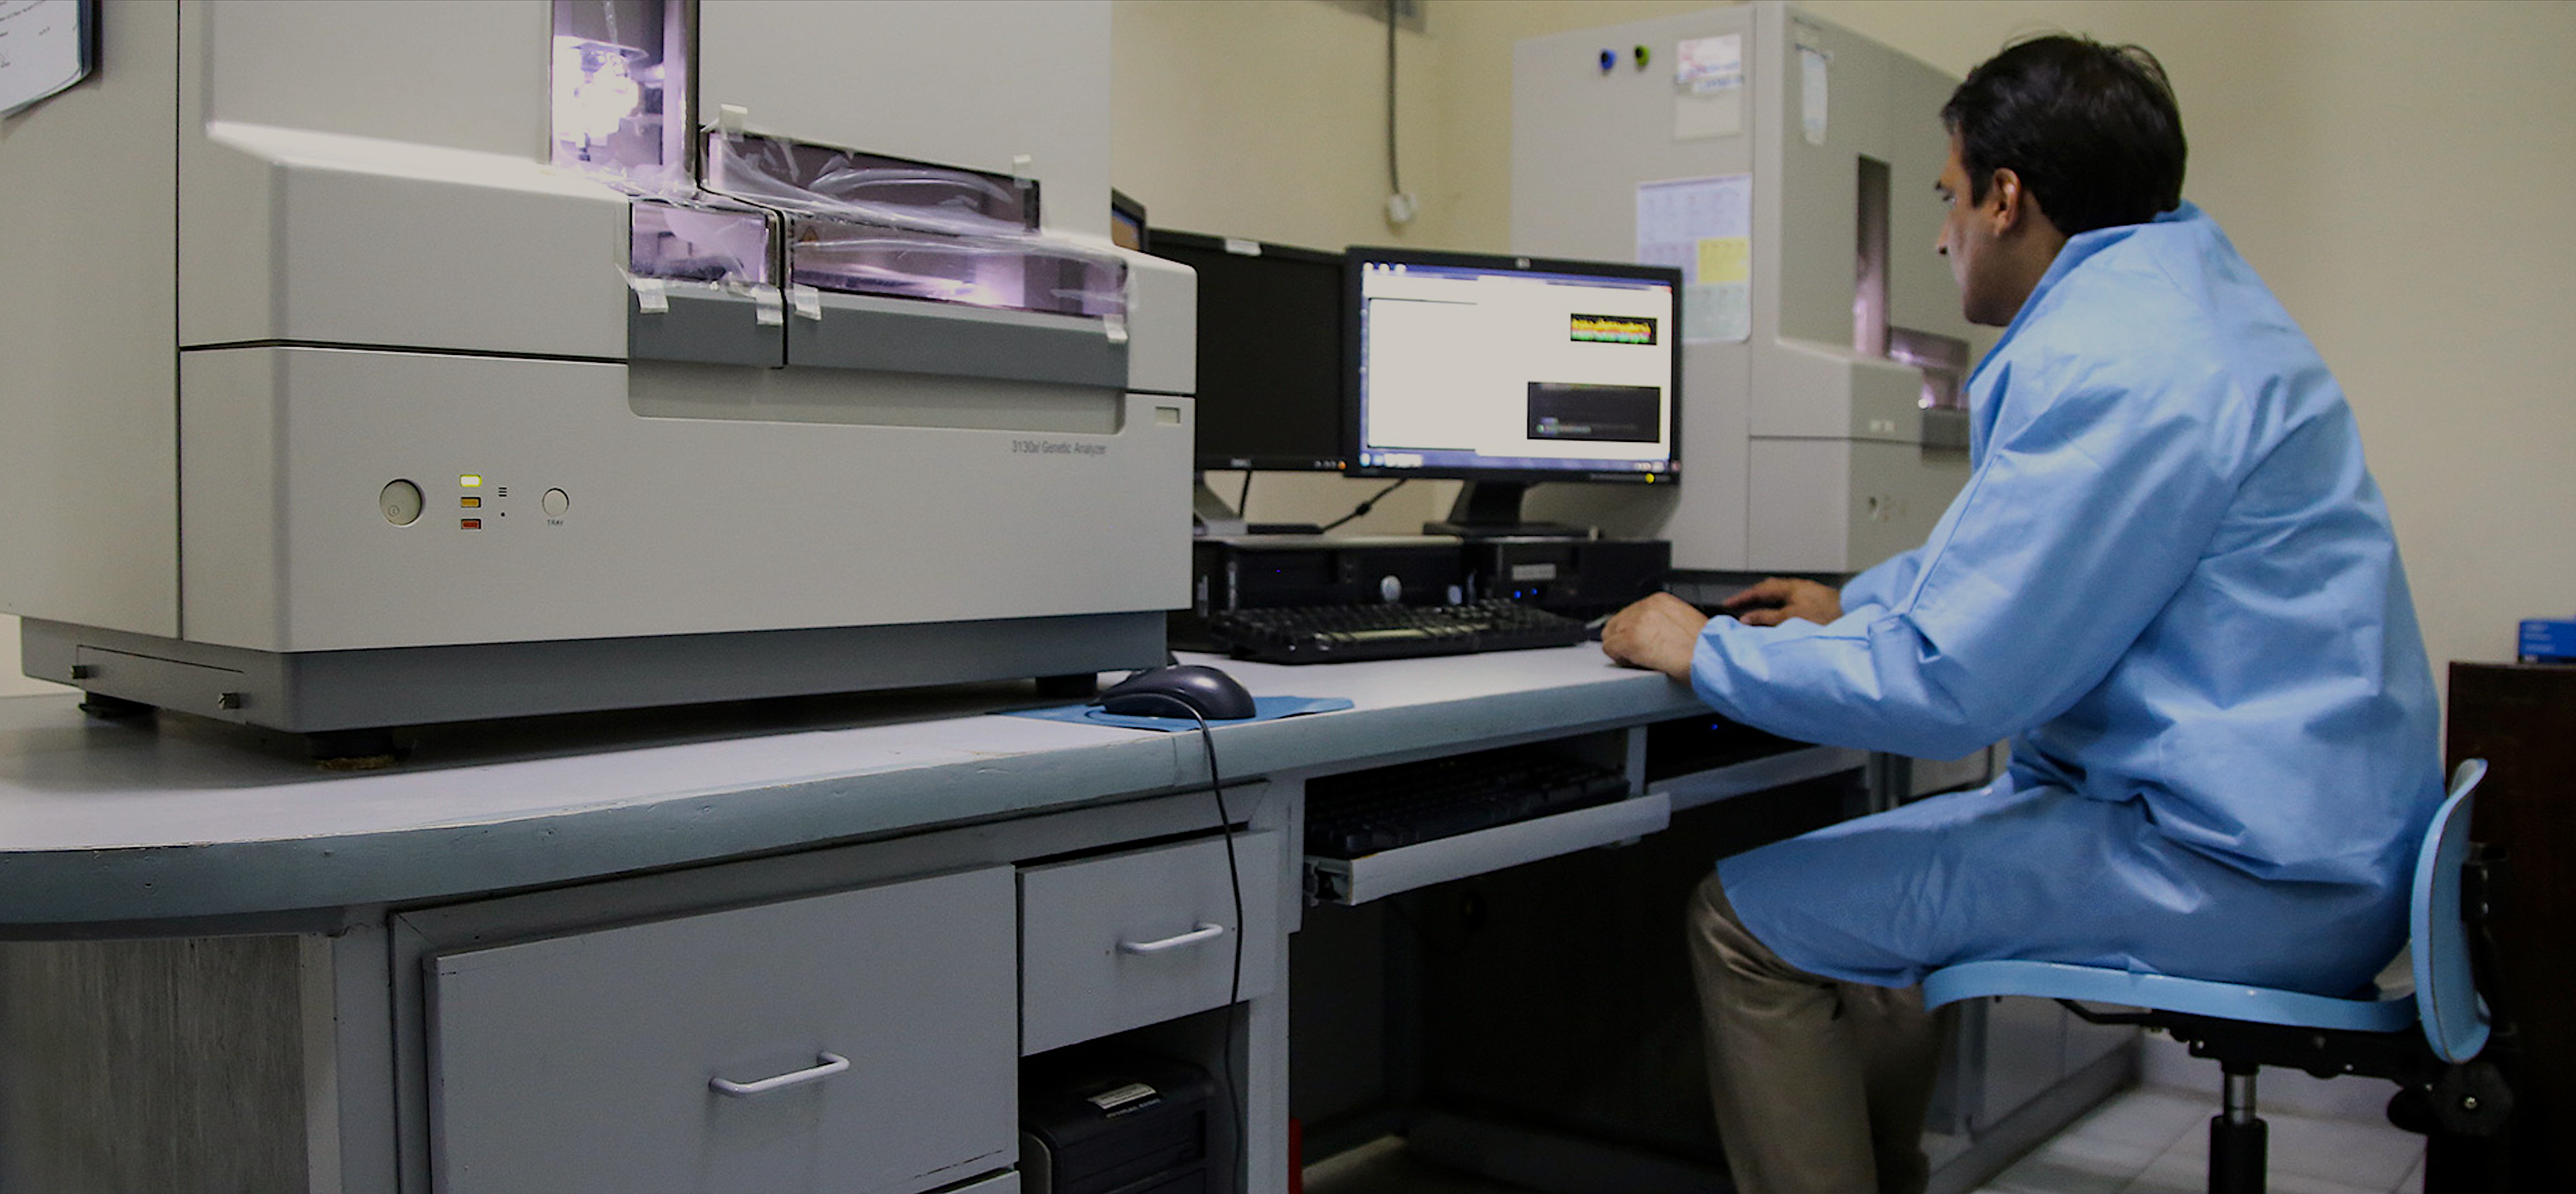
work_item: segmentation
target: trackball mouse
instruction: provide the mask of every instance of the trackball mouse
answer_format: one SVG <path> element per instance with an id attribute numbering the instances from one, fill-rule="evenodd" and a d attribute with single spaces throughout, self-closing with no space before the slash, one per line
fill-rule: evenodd
<path id="1" fill-rule="evenodd" d="M 1221 670 L 1205 665 L 1185 664 L 1150 669 L 1131 676 L 1104 690 L 1093 702 L 1109 713 L 1136 716 L 1187 717 L 1191 709 L 1210 721 L 1250 718 L 1257 712 L 1253 697 L 1240 683 Z"/>

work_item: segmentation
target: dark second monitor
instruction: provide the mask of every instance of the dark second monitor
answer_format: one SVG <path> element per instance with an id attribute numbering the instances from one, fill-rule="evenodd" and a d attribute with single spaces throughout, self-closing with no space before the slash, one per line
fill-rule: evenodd
<path id="1" fill-rule="evenodd" d="M 1190 266 L 1198 273 L 1196 467 L 1202 470 L 1341 471 L 1348 467 L 1349 449 L 1343 406 L 1343 255 L 1262 242 L 1155 228 L 1146 233 L 1146 251 Z"/>

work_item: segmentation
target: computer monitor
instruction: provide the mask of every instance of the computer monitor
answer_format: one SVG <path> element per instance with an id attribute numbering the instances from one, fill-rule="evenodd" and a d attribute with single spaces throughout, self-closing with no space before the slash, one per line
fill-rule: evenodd
<path id="1" fill-rule="evenodd" d="M 1110 193 L 1111 223 L 1111 238 L 1114 245 L 1132 250 L 1145 251 L 1148 238 L 1148 222 L 1146 210 L 1139 201 L 1113 188 Z"/>
<path id="2" fill-rule="evenodd" d="M 1153 227 L 1146 235 L 1147 252 L 1191 266 L 1198 275 L 1196 465 L 1201 469 L 1342 472 L 1349 461 L 1343 412 L 1343 258 L 1337 253 Z"/>
<path id="3" fill-rule="evenodd" d="M 1679 271 L 1666 267 L 1355 246 L 1345 254 L 1346 418 L 1353 430 L 1355 476 L 1458 478 L 1469 481 L 1449 519 L 1426 530 L 1474 536 L 1565 532 L 1521 522 L 1519 501 L 1529 485 L 1551 481 L 1671 483 L 1678 477 Z"/>

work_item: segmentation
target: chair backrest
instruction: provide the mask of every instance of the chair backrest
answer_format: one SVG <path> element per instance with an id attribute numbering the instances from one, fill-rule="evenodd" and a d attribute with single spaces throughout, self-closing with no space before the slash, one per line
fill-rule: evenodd
<path id="1" fill-rule="evenodd" d="M 2411 903 L 2412 964 L 2419 1015 L 2425 1036 L 2435 1055 L 2455 1064 L 2473 1058 L 2489 1039 L 2488 1014 L 2475 989 L 2461 904 L 2463 864 L 2468 853 L 2473 791 L 2488 770 L 2485 759 L 2463 760 L 2454 773 L 2448 795 L 2427 831 L 2416 865 Z"/>

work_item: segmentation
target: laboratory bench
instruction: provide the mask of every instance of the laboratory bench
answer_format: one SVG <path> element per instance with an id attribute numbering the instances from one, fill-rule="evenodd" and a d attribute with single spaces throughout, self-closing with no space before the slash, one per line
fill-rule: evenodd
<path id="1" fill-rule="evenodd" d="M 1730 840 L 1860 811 L 1928 782 L 1861 752 L 1783 742 L 1712 718 L 1683 684 L 1613 665 L 1585 647 L 1320 667 L 1226 664 L 1256 694 L 1349 699 L 1351 709 L 1214 728 L 1220 803 L 1199 736 L 1010 715 L 1052 704 L 1025 682 L 424 728 L 392 766 L 351 772 L 315 765 L 298 740 L 191 716 L 92 719 L 68 695 L 0 699 L 0 1189 L 350 1191 L 836 1190 L 875 1194 L 1021 1190 L 1025 1076 L 1087 1050 L 1124 1050 L 1193 1062 L 1214 1078 L 1203 1189 L 1268 1194 L 1288 1186 L 1292 1115 L 1343 1133 L 1456 1125 L 1399 1109 L 1438 1101 L 1446 1046 L 1416 1040 L 1427 999 L 1469 1000 L 1488 1012 L 1427 1019 L 1495 1032 L 1508 1006 L 1444 987 L 1490 981 L 1448 921 L 1470 886 L 1565 866 L 1660 873 L 1704 867 Z M 1631 795 L 1606 806 L 1340 863 L 1304 855 L 1304 786 L 1318 777 L 1529 744 L 1624 773 Z M 1539 880 L 1557 904 L 1629 915 L 1616 901 L 1570 897 L 1560 878 Z"/>

